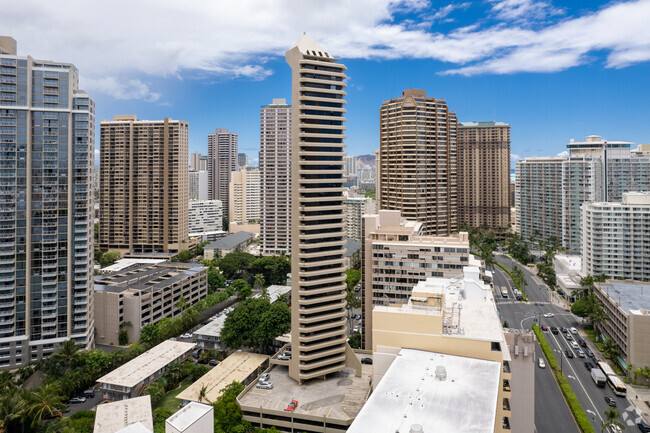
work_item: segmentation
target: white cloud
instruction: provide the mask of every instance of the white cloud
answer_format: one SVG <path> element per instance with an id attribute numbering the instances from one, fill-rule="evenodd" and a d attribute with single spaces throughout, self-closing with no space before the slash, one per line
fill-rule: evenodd
<path id="1" fill-rule="evenodd" d="M 569 152 L 565 150 L 566 151 L 563 151 L 557 154 L 556 156 L 561 157 L 567 157 L 571 154 Z"/>
<path id="2" fill-rule="evenodd" d="M 511 153 L 510 158 L 511 163 L 513 163 L 513 164 L 522 159 L 520 156 L 521 155 Z"/>
<path id="3" fill-rule="evenodd" d="M 469 7 L 469 2 L 448 4 L 433 10 L 428 0 L 299 0 L 241 0 L 234 2 L 199 0 L 184 2 L 169 0 L 115 0 L 110 5 L 86 0 L 48 1 L 23 0 L 4 3 L 0 17 L 2 32 L 18 39 L 19 53 L 28 53 L 34 57 L 71 61 L 80 69 L 84 86 L 95 91 L 110 94 L 119 99 L 161 100 L 161 93 L 150 84 L 157 77 L 189 76 L 262 80 L 272 73 L 267 61 L 281 57 L 304 31 L 329 51 L 342 58 L 394 59 L 405 58 L 434 59 L 453 64 L 447 74 L 471 75 L 489 73 L 554 72 L 592 61 L 591 52 L 607 54 L 606 67 L 618 68 L 650 60 L 650 27 L 646 23 L 650 10 L 650 0 L 618 2 L 581 17 L 564 17 L 558 24 L 557 17 L 562 11 L 552 5 L 551 0 L 492 0 L 487 4 L 492 17 L 441 34 L 432 23 L 448 20 L 452 11 Z M 485 3 L 474 2 L 473 8 Z"/>

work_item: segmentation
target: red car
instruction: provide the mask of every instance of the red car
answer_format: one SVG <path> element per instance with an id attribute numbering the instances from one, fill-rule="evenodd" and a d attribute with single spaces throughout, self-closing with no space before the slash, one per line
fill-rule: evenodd
<path id="1" fill-rule="evenodd" d="M 548 331 L 548 329 L 547 325 L 542 325 L 541 327 L 542 331 Z"/>
<path id="2" fill-rule="evenodd" d="M 292 400 L 290 404 L 285 408 L 285 411 L 294 411 L 295 407 L 296 409 L 298 405 L 298 401 L 296 400 Z"/>

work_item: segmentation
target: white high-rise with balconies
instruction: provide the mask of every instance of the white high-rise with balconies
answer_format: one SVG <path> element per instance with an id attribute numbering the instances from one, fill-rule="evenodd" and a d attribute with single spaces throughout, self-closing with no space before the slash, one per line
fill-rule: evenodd
<path id="1" fill-rule="evenodd" d="M 208 134 L 208 179 L 209 199 L 214 200 L 219 200 L 222 202 L 224 215 L 229 215 L 229 185 L 231 178 L 231 173 L 238 170 L 238 133 L 229 132 L 227 129 L 216 129 L 214 133 Z"/>
<path id="2" fill-rule="evenodd" d="M 0 37 L 0 81 L 2 88 L 0 96 L 0 169 L 2 179 L 0 183 L 0 369 L 21 367 L 53 353 L 58 343 L 71 339 L 87 348 L 92 348 L 94 343 L 93 300 L 93 211 L 94 111 L 94 102 L 79 86 L 78 70 L 73 64 L 39 60 L 17 55 L 16 41 L 8 37 Z"/>

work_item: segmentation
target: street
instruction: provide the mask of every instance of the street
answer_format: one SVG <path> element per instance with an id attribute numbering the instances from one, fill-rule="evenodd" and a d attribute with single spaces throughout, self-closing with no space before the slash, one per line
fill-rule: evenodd
<path id="1" fill-rule="evenodd" d="M 502 321 L 506 321 L 511 328 L 530 328 L 533 322 L 543 325 L 568 328 L 575 327 L 579 329 L 583 320 L 549 302 L 549 291 L 540 279 L 527 267 L 515 263 L 506 257 L 496 256 L 497 261 L 509 269 L 516 265 L 523 270 L 527 284 L 524 289 L 530 303 L 515 301 L 512 291 L 514 285 L 507 274 L 499 267 L 494 268 L 494 280 L 497 302 Z M 639 418 L 633 407 L 626 398 L 616 397 L 609 387 L 599 388 L 595 385 L 588 370 L 584 365 L 585 361 L 595 362 L 588 358 L 579 358 L 576 350 L 572 349 L 564 333 L 555 335 L 547 330 L 544 334 L 573 390 L 590 419 L 596 431 L 601 431 L 605 410 L 609 407 L 605 400 L 605 396 L 613 397 L 617 404 L 617 409 L 621 415 L 620 422 L 627 426 L 626 430 L 635 431 Z M 536 395 L 535 421 L 538 433 L 558 431 L 578 431 L 565 403 L 560 410 L 548 401 L 559 399 L 564 400 L 557 385 L 548 386 L 548 382 L 553 380 L 550 369 L 538 369 L 535 379 Z M 585 341 L 590 349 L 602 360 L 599 352 L 584 333 L 579 331 L 579 335 L 572 335 Z M 563 413 L 568 413 L 571 420 L 570 430 L 560 428 L 566 421 Z M 509 298 L 502 298 L 499 291 L 503 285 L 509 289 Z M 565 349 L 574 354 L 574 358 L 568 359 L 565 354 Z M 553 313 L 554 317 L 544 318 L 543 313 Z M 539 370 L 547 370 L 541 374 Z"/>

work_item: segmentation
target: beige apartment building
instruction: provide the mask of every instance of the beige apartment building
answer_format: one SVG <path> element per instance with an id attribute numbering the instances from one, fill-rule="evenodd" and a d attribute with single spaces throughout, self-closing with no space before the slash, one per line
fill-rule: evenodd
<path id="1" fill-rule="evenodd" d="M 187 164 L 189 148 L 188 140 L 189 126 L 187 122 L 167 118 L 159 121 L 138 120 L 135 115 L 115 116 L 113 121 L 101 120 L 100 125 L 101 152 L 100 157 L 100 206 L 99 251 L 118 250 L 135 254 L 160 253 L 174 253 L 188 248 L 188 219 L 189 185 Z"/>
<path id="2" fill-rule="evenodd" d="M 375 213 L 375 203 L 370 197 L 348 197 L 344 200 L 345 212 L 346 236 L 357 241 L 361 241 L 362 237 L 362 233 L 363 215 Z"/>
<path id="3" fill-rule="evenodd" d="M 423 235 L 446 235 L 458 231 L 457 137 L 457 115 L 449 109 L 445 100 L 427 97 L 425 90 L 409 89 L 403 91 L 401 97 L 382 102 L 380 113 L 380 129 L 379 170 L 376 174 L 378 209 L 400 210 L 403 216 L 411 220 L 423 222 Z"/>
<path id="4" fill-rule="evenodd" d="M 229 220 L 229 224 L 247 224 L 249 223 L 258 224 L 261 216 L 261 198 L 260 169 L 251 167 L 242 167 L 242 170 L 231 173 L 231 181 L 229 187 L 229 199 L 230 203 Z"/>
<path id="5" fill-rule="evenodd" d="M 219 200 L 222 202 L 224 215 L 229 215 L 229 185 L 231 178 L 231 173 L 238 170 L 238 134 L 225 129 L 217 128 L 214 133 L 208 134 L 208 158 L 207 163 L 209 199 L 214 200 Z"/>
<path id="6" fill-rule="evenodd" d="M 398 211 L 380 210 L 378 214 L 364 216 L 364 231 L 362 249 L 362 299 L 363 311 L 362 331 L 366 348 L 372 347 L 372 306 L 382 305 L 405 304 L 411 296 L 411 290 L 416 284 L 430 277 L 452 278 L 462 276 L 463 267 L 477 262 L 469 252 L 469 241 L 467 233 L 462 232 L 448 237 L 423 236 L 423 223 L 406 220 Z"/>
<path id="7" fill-rule="evenodd" d="M 534 346 L 534 335 L 528 333 L 510 339 L 516 344 L 514 353 L 530 366 L 521 369 L 522 377 L 513 379 L 511 365 L 513 361 L 498 313 L 490 285 L 482 282 L 479 267 L 468 266 L 461 277 L 452 279 L 432 278 L 419 282 L 413 289 L 413 295 L 406 304 L 390 306 L 376 306 L 373 312 L 373 387 L 379 391 L 387 371 L 390 375 L 391 365 L 396 362 L 400 351 L 405 348 L 431 352 L 427 359 L 439 354 L 452 356 L 453 363 L 445 365 L 444 356 L 439 363 L 451 375 L 450 379 L 467 376 L 454 374 L 457 367 L 470 363 L 473 368 L 464 368 L 469 376 L 478 369 L 487 369 L 482 379 L 491 378 L 479 392 L 488 392 L 486 399 L 492 404 L 482 412 L 488 411 L 492 425 L 479 431 L 503 432 L 513 430 L 511 421 L 513 402 L 519 396 L 529 405 L 534 405 L 534 394 L 525 389 L 519 389 L 519 383 L 527 387 L 534 386 L 533 376 L 535 359 Z M 438 425 L 452 421 L 455 412 L 442 412 L 434 415 L 441 418 Z M 433 396 L 433 400 L 444 406 L 454 398 L 454 394 Z M 533 417 L 529 417 L 528 426 L 520 424 L 522 432 L 533 432 Z M 458 410 L 463 410 L 468 403 L 464 400 L 457 400 Z M 497 367 L 482 363 L 478 360 L 495 363 Z M 418 369 L 416 362 L 412 368 Z M 434 368 L 437 376 L 439 368 Z M 466 416 L 476 416 L 470 412 Z M 452 428 L 447 431 L 459 431 Z"/>
<path id="8" fill-rule="evenodd" d="M 292 70 L 292 97 L 291 120 L 292 142 L 291 183 L 292 205 L 291 209 L 292 269 L 292 356 L 289 362 L 289 376 L 300 383 L 313 378 L 325 378 L 328 374 L 342 371 L 346 365 L 346 354 L 353 356 L 347 340 L 345 289 L 345 235 L 343 196 L 343 153 L 345 134 L 345 67 L 305 34 L 286 54 L 286 60 Z"/>
<path id="9" fill-rule="evenodd" d="M 464 223 L 471 227 L 487 227 L 494 230 L 503 229 L 504 234 L 510 225 L 510 125 L 502 122 L 463 122 L 459 124 L 457 144 L 458 148 L 458 181 L 459 225 Z"/>
<path id="10" fill-rule="evenodd" d="M 274 98 L 271 104 L 262 106 L 260 112 L 260 156 L 261 200 L 264 211 L 260 220 L 260 246 L 263 254 L 289 254 L 291 250 L 290 216 L 291 202 L 291 106 L 286 104 L 285 98 Z"/>
<path id="11" fill-rule="evenodd" d="M 182 314 L 182 309 L 177 305 L 182 296 L 187 302 L 187 307 L 207 297 L 207 269 L 201 266 L 194 264 L 164 262 L 159 264 L 134 266 L 125 270 L 95 277 L 94 292 L 95 302 L 94 307 L 96 343 L 107 345 L 118 345 L 119 331 L 124 324 L 131 323 L 125 328 L 131 343 L 139 341 L 141 328 L 147 324 L 157 322 L 167 317 L 173 318 Z"/>

